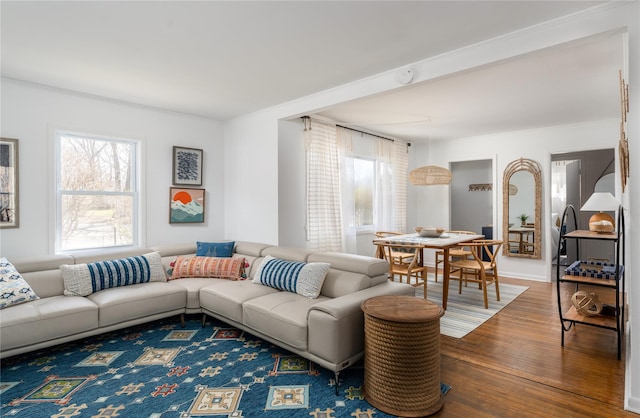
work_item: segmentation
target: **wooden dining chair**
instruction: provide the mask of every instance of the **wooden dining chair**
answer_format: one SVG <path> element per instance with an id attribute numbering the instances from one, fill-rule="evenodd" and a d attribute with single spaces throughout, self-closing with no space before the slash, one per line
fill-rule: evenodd
<path id="1" fill-rule="evenodd" d="M 449 252 L 450 261 L 466 257 L 470 255 L 468 251 L 462 248 L 462 246 L 455 246 L 450 249 Z M 437 250 L 435 253 L 435 282 L 438 282 L 438 264 L 444 264 L 444 250 Z M 476 232 L 466 231 L 445 231 L 445 233 L 457 234 L 476 235 Z"/>
<path id="2" fill-rule="evenodd" d="M 527 232 L 524 234 L 523 241 L 523 254 L 533 254 L 535 250 L 535 242 L 534 233 L 532 232 Z"/>
<path id="3" fill-rule="evenodd" d="M 485 310 L 488 308 L 487 286 L 493 283 L 495 287 L 496 296 L 496 300 L 500 301 L 498 270 L 496 257 L 504 241 L 496 240 L 475 240 L 472 242 L 462 244 L 463 249 L 469 251 L 470 255 L 466 257 L 452 262 L 451 267 L 450 279 L 459 280 L 459 293 L 462 294 L 462 282 L 473 282 L 478 283 L 483 292 Z"/>
<path id="4" fill-rule="evenodd" d="M 395 251 L 394 251 L 391 256 L 401 261 L 403 260 L 407 263 L 414 256 L 413 252 L 409 253 L 405 252 Z M 374 234 L 376 238 L 385 238 L 399 235 L 403 235 L 402 233 L 398 232 L 376 231 Z M 376 257 L 386 259 L 386 255 L 379 244 L 376 253 Z"/>
<path id="5" fill-rule="evenodd" d="M 395 276 L 399 276 L 399 280 L 401 283 L 405 282 L 415 287 L 423 284 L 425 300 L 427 292 L 427 284 L 426 275 L 427 267 L 423 265 L 421 256 L 422 246 L 420 245 L 387 243 L 381 245 L 386 255 L 386 258 L 389 263 L 389 275 L 391 280 L 394 280 Z M 404 261 L 407 259 L 399 258 L 392 255 L 397 252 L 405 254 L 412 254 L 410 260 Z"/>
<path id="6" fill-rule="evenodd" d="M 521 234 L 512 232 L 508 232 L 508 239 L 507 246 L 509 253 L 513 254 L 517 254 L 520 253 L 521 238 Z"/>

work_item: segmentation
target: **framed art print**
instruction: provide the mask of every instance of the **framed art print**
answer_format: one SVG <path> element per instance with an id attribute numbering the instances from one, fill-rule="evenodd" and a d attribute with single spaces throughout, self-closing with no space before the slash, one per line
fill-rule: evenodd
<path id="1" fill-rule="evenodd" d="M 19 218 L 18 205 L 19 201 L 18 178 L 18 139 L 0 138 L 0 228 L 15 228 L 19 227 Z"/>
<path id="2" fill-rule="evenodd" d="M 173 149 L 173 184 L 177 186 L 179 185 L 188 186 L 202 186 L 203 150 L 199 149 L 174 146 Z"/>
<path id="3" fill-rule="evenodd" d="M 203 223 L 205 210 L 205 189 L 187 188 L 182 188 L 170 187 L 170 217 L 169 221 L 171 224 L 182 223 Z"/>

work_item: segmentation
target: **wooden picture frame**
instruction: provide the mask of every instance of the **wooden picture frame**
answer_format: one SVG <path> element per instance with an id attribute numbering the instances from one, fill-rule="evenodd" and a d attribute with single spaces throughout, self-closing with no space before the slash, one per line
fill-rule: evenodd
<path id="1" fill-rule="evenodd" d="M 203 159 L 203 150 L 201 149 L 173 146 L 173 173 L 172 184 L 178 186 L 202 186 Z"/>
<path id="2" fill-rule="evenodd" d="M 619 155 L 621 188 L 623 193 L 625 192 L 628 176 L 629 178 L 629 155 L 628 140 L 626 136 L 626 131 L 625 127 L 627 120 L 627 115 L 629 111 L 629 104 L 628 85 L 625 81 L 622 75 L 622 70 L 619 70 L 621 114 L 620 133 L 619 145 L 618 147 Z"/>
<path id="3" fill-rule="evenodd" d="M 170 187 L 169 224 L 197 223 L 204 223 L 205 217 L 205 189 L 201 188 L 186 188 Z"/>
<path id="4" fill-rule="evenodd" d="M 18 139 L 0 138 L 0 228 L 19 228 L 19 183 L 18 179 L 19 171 L 18 162 L 19 164 L 18 143 Z"/>
<path id="5" fill-rule="evenodd" d="M 503 256 L 537 259 L 542 258 L 542 236 L 541 232 L 542 208 L 542 169 L 538 162 L 530 159 L 520 158 L 509 163 L 503 172 L 503 219 L 502 230 L 504 244 L 502 248 Z M 522 221 L 522 225 L 514 225 L 514 218 L 519 214 L 528 215 L 533 212 L 533 217 L 528 216 Z M 518 203 L 524 201 L 529 209 L 526 213 L 522 213 Z M 517 193 L 511 194 L 511 185 L 516 185 Z M 532 224 L 527 223 L 525 219 L 532 219 Z M 531 237 L 533 241 L 526 241 L 526 237 Z M 521 184 L 515 184 L 514 180 L 519 180 Z M 514 244 L 513 253 L 510 245 Z"/>

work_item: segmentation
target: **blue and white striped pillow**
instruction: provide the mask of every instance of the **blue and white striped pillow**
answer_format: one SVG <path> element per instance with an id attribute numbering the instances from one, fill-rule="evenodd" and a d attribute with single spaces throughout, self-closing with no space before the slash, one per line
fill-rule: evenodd
<path id="1" fill-rule="evenodd" d="M 152 252 L 144 255 L 77 265 L 64 265 L 60 266 L 63 276 L 65 290 L 64 294 L 68 296 L 85 296 L 104 289 L 154 281 L 166 281 L 166 277 L 159 252 Z"/>
<path id="2" fill-rule="evenodd" d="M 317 262 L 311 263 L 297 262 L 279 259 L 271 256 L 266 256 L 256 273 L 252 282 L 299 294 L 308 298 L 318 298 L 323 284 L 330 267 L 330 263 L 321 263 Z"/>

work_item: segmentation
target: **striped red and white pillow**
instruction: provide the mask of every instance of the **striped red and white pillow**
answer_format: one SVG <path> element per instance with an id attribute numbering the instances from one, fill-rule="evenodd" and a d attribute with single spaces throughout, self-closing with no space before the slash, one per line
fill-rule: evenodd
<path id="1" fill-rule="evenodd" d="M 241 280 L 247 277 L 244 273 L 246 261 L 244 257 L 226 257 L 222 258 L 218 257 L 186 256 L 178 256 L 173 265 L 173 270 L 169 280 L 194 277 L 207 278 L 221 278 L 235 280 Z"/>

